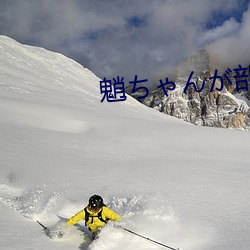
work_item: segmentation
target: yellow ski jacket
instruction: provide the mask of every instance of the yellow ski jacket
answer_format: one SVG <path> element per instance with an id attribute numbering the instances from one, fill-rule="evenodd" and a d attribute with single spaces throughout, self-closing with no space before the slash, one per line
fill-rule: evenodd
<path id="1" fill-rule="evenodd" d="M 86 224 L 92 233 L 95 233 L 107 223 L 103 222 L 109 220 L 121 222 L 121 217 L 112 210 L 109 208 L 105 206 L 103 206 L 99 211 L 95 212 L 91 211 L 88 207 L 85 208 L 89 214 L 89 216 L 88 221 L 85 221 Z M 85 220 L 85 210 L 83 209 L 73 216 L 67 221 L 67 225 L 68 224 L 74 225 L 75 224 L 81 220 Z M 104 220 L 104 221 L 100 220 L 98 217 L 98 213 L 99 215 L 101 211 L 101 218 Z"/>

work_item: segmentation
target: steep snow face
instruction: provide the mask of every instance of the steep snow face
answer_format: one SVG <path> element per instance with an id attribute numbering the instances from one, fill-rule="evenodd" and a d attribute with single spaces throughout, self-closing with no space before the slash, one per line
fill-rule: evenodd
<path id="1" fill-rule="evenodd" d="M 42 231 L 36 220 L 42 221 L 52 229 L 66 221 L 57 217 L 68 218 L 81 209 L 87 204 L 89 196 L 95 193 L 102 195 L 106 204 L 123 217 L 122 225 L 138 233 L 173 247 L 181 247 L 186 250 L 235 249 L 249 249 L 249 213 L 250 209 L 249 194 L 250 187 L 249 156 L 249 133 L 237 131 L 196 127 L 148 108 L 128 96 L 126 101 L 114 103 L 100 102 L 101 98 L 98 78 L 92 73 L 75 62 L 61 55 L 39 48 L 24 46 L 9 38 L 0 36 L 0 190 L 1 232 L 0 245 L 5 249 L 123 249 L 163 249 L 156 245 L 109 225 L 101 232 L 99 239 L 92 243 L 85 235 L 86 229 L 83 222 L 69 230 L 61 240 L 50 240 Z M 8 240 L 13 235 L 17 236 L 13 241 Z"/>

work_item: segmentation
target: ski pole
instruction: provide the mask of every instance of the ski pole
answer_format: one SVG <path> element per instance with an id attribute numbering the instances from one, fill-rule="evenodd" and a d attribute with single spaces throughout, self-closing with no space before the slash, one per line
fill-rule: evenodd
<path id="1" fill-rule="evenodd" d="M 156 241 L 144 236 L 134 232 L 128 229 L 124 228 L 121 228 L 124 230 L 130 233 L 145 239 L 149 241 L 153 242 L 157 244 L 172 250 L 181 250 L 178 248 L 174 248 L 166 245 L 162 243 Z"/>
<path id="2" fill-rule="evenodd" d="M 47 230 L 49 229 L 37 220 L 37 223 L 40 225 L 45 229 L 43 230 Z"/>

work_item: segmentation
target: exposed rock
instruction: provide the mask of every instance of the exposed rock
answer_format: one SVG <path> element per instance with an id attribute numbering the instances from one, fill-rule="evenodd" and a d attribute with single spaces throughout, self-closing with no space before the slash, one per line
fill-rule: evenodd
<path id="1" fill-rule="evenodd" d="M 136 85 L 136 89 L 140 89 L 139 90 L 133 93 L 133 85 L 129 85 L 125 88 L 125 92 L 130 95 L 136 99 L 139 97 L 142 97 L 146 95 L 147 93 L 145 89 L 144 89 L 142 85 L 138 84 Z M 140 100 L 139 98 L 138 100 Z"/>
<path id="2" fill-rule="evenodd" d="M 214 75 L 209 63 L 209 54 L 206 49 L 202 49 L 197 53 L 187 59 L 177 70 L 176 87 L 173 91 L 167 90 L 166 85 L 165 88 L 168 95 L 166 96 L 162 88 L 155 87 L 150 90 L 148 96 L 140 101 L 144 104 L 168 115 L 176 117 L 192 123 L 198 125 L 213 127 L 217 127 L 241 129 L 249 129 L 250 125 L 250 111 L 249 107 L 245 101 L 238 99 L 233 95 L 235 92 L 235 79 L 233 78 L 233 86 L 226 84 L 221 91 L 216 90 L 216 88 L 221 89 L 221 81 L 217 79 L 213 88 L 212 92 L 210 92 L 213 84 L 213 79 L 209 79 Z M 185 87 L 192 71 L 194 72 L 190 81 L 195 83 L 197 89 L 200 90 L 204 83 L 204 88 L 199 93 L 195 91 L 194 86 L 190 85 L 184 94 Z M 250 96 L 249 93 L 244 93 L 244 97 L 246 95 Z M 137 95 L 141 95 L 143 93 L 137 93 Z"/>
<path id="3" fill-rule="evenodd" d="M 234 77 L 237 75 L 235 71 L 234 70 L 233 72 L 226 76 L 228 77 L 229 81 L 226 78 L 223 74 L 223 79 L 225 83 L 225 85 L 227 89 L 230 93 L 234 94 L 238 93 L 243 97 L 250 103 L 250 66 L 247 67 L 243 67 L 243 64 L 242 67 L 247 69 L 245 73 L 249 75 L 248 77 L 236 78 Z M 240 89 L 239 90 L 238 92 L 237 90 L 237 84 Z M 244 71 L 240 72 L 238 73 L 243 73 L 243 72 Z M 229 82 L 230 80 L 231 84 L 232 83 L 231 85 Z M 239 68 L 239 67 L 240 66 L 236 67 Z M 239 81 L 238 83 L 236 82 Z"/>

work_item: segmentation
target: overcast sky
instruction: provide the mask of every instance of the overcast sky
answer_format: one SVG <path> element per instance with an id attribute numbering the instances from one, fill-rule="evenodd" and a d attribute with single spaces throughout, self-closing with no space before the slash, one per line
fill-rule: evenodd
<path id="1" fill-rule="evenodd" d="M 138 79 L 149 79 L 148 83 L 152 84 L 163 78 L 170 77 L 170 70 L 184 58 L 203 47 L 211 47 L 217 67 L 229 67 L 233 64 L 245 64 L 250 62 L 250 13 L 249 0 L 0 0 L 0 34 L 11 37 L 22 43 L 39 46 L 62 53 L 76 60 L 102 78 L 125 77 L 125 83 L 134 80 L 134 76 L 138 74 Z"/>

